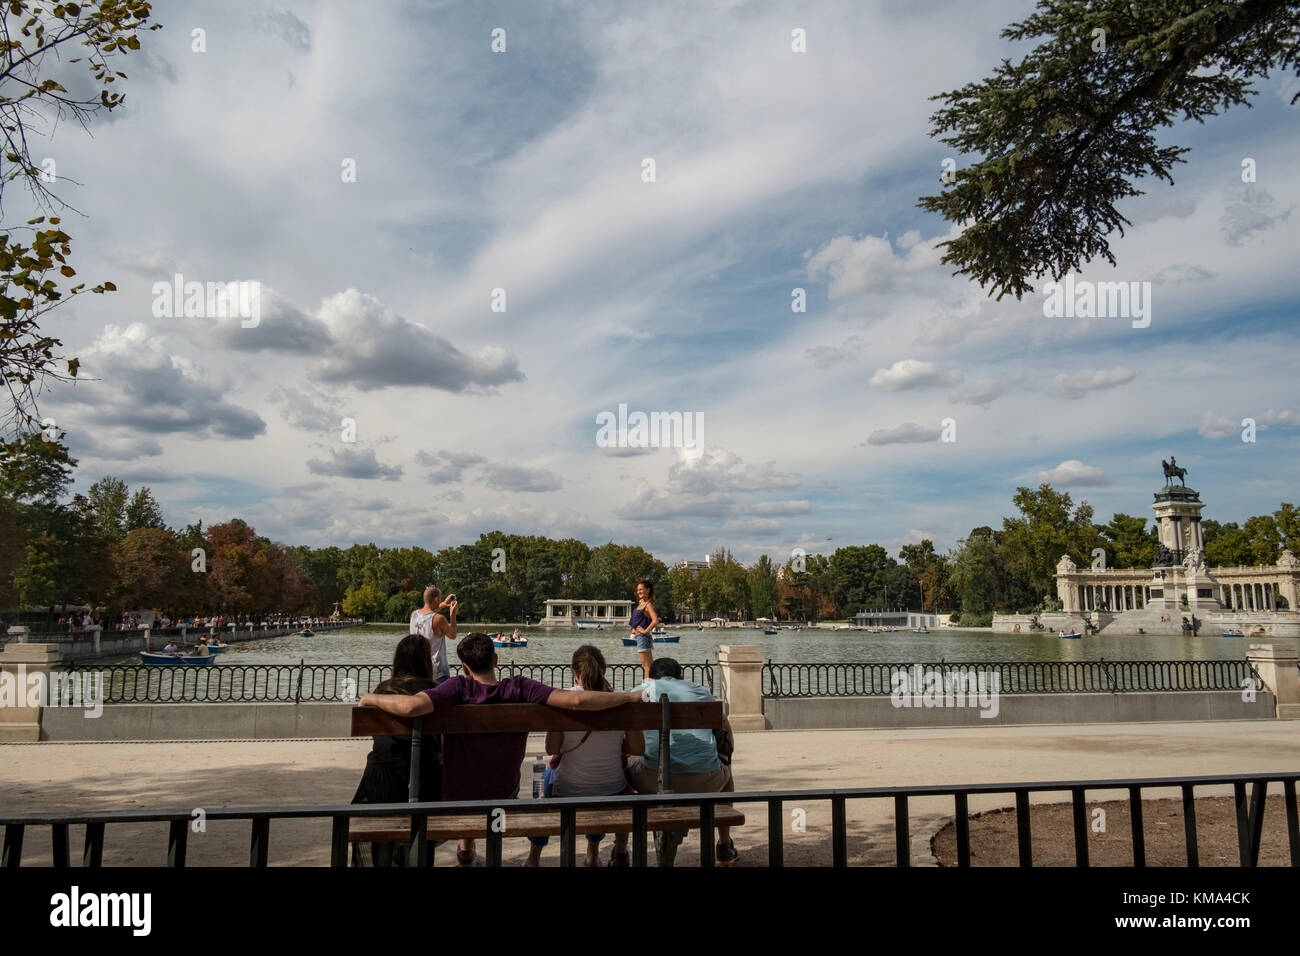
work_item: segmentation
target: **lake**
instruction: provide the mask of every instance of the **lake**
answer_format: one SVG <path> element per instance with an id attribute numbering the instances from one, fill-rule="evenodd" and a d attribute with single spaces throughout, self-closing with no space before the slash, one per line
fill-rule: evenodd
<path id="1" fill-rule="evenodd" d="M 907 630 L 884 634 L 807 628 L 770 637 L 758 630 L 737 628 L 669 631 L 682 636 L 679 644 L 655 644 L 655 656 L 671 656 L 686 664 L 717 660 L 719 644 L 757 644 L 766 658 L 778 662 L 937 662 L 941 660 L 964 662 L 1177 659 L 1243 659 L 1252 640 L 1221 637 L 1217 634 L 1197 637 L 1138 635 L 1107 635 L 1064 641 L 1051 634 L 1009 634 L 942 628 L 922 636 Z M 332 632 L 309 638 L 289 636 L 232 644 L 217 664 L 306 663 L 390 663 L 394 647 L 408 629 L 402 625 L 370 625 Z M 637 663 L 636 649 L 621 645 L 622 629 L 591 631 L 562 628 L 527 627 L 520 630 L 529 640 L 528 648 L 498 648 L 501 662 L 534 663 L 567 663 L 575 649 L 586 642 L 597 645 L 610 663 Z M 461 626 L 461 635 L 477 630 L 495 631 L 503 625 Z M 103 661 L 107 663 L 139 663 L 137 654 Z"/>

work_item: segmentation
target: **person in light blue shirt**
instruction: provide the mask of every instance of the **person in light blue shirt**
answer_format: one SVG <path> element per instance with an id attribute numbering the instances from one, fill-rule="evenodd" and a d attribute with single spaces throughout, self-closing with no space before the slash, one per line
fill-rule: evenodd
<path id="1" fill-rule="evenodd" d="M 723 766 L 718 757 L 716 741 L 712 730 L 706 729 L 671 730 L 671 767 L 675 789 L 683 789 L 676 786 L 679 774 L 714 774 Z M 664 669 L 655 662 L 652 666 L 652 672 L 660 675 L 655 679 L 653 692 L 656 702 L 661 694 L 666 694 L 672 702 L 710 702 L 715 699 L 708 689 L 694 682 L 659 672 Z M 645 733 L 645 746 L 644 763 L 651 768 L 658 768 L 660 755 L 660 731 L 648 729 Z M 647 685 L 643 683 L 637 689 L 644 689 Z"/>
<path id="2" fill-rule="evenodd" d="M 735 792 L 730 763 L 720 760 L 714 731 L 706 729 L 670 730 L 670 754 L 673 791 L 680 793 Z M 714 701 L 713 695 L 701 685 L 683 679 L 681 665 L 671 657 L 653 660 L 650 670 L 651 694 L 656 702 L 664 694 L 673 702 Z M 638 793 L 659 793 L 659 731 L 646 730 L 644 756 L 631 758 L 627 765 L 628 779 Z M 654 841 L 660 866 L 672 866 L 677 848 L 685 835 L 680 832 L 656 832 Z M 719 826 L 716 859 L 719 866 L 733 866 L 739 855 L 730 837 L 730 828 Z"/>

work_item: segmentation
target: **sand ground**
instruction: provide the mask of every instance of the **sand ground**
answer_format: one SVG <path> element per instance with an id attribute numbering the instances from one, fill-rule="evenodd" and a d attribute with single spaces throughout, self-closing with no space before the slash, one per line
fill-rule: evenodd
<path id="1" fill-rule="evenodd" d="M 773 731 L 738 735 L 734 766 L 738 790 L 990 783 L 1283 771 L 1300 769 L 1300 721 L 1244 721 L 901 730 Z M 370 741 L 326 740 L 0 744 L 0 811 L 205 808 L 347 803 L 356 788 Z M 861 865 L 894 864 L 893 801 L 882 799 L 848 803 L 849 863 Z M 785 861 L 791 865 L 822 865 L 831 863 L 829 802 L 786 803 Z M 327 865 L 328 823 L 287 820 L 271 825 L 270 856 L 273 865 Z M 166 824 L 108 826 L 104 859 L 105 865 L 162 865 L 166 856 Z M 205 832 L 189 835 L 189 865 L 247 865 L 249 824 L 212 821 Z M 931 862 L 929 840 L 953 814 L 948 797 L 911 800 L 910 812 L 914 866 Z M 765 865 L 768 851 L 765 806 L 743 807 L 748 823 L 733 834 L 745 865 Z M 25 837 L 24 864 L 45 866 L 51 858 L 49 832 L 34 828 Z M 972 798 L 972 812 L 1012 806 L 1012 796 Z M 527 853 L 527 841 L 505 839 L 506 863 L 520 862 Z M 680 849 L 679 865 L 698 862 L 698 840 L 692 834 Z M 1125 797 L 1123 790 L 1089 792 L 1090 803 Z M 543 864 L 558 865 L 558 843 L 553 840 Z M 73 828 L 73 860 L 80 858 L 81 828 Z M 794 832 L 795 810 L 802 810 L 807 830 Z M 1067 800 L 1064 793 L 1036 796 L 1037 803 Z M 452 864 L 452 854 L 444 848 L 435 855 L 439 865 Z M 529 740 L 529 755 L 542 751 L 541 735 Z M 1230 787 L 1198 791 L 1198 795 L 1231 792 Z M 1174 790 L 1147 796 L 1177 796 Z M 527 764 L 523 790 L 529 789 Z"/>

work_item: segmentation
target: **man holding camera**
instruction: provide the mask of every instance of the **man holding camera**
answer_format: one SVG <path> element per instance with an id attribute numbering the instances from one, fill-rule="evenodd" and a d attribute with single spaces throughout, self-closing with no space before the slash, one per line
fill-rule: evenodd
<path id="1" fill-rule="evenodd" d="M 410 633 L 422 635 L 430 643 L 433 675 L 435 681 L 440 681 L 450 676 L 446 640 L 457 641 L 457 625 L 456 618 L 458 603 L 453 593 L 443 600 L 439 589 L 431 584 L 423 592 L 424 606 L 414 611 L 410 619 Z M 444 609 L 448 612 L 445 616 L 441 613 Z"/>

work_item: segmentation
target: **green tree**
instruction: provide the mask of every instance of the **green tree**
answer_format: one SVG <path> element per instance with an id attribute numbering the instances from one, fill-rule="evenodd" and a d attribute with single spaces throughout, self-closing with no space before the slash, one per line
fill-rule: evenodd
<path id="1" fill-rule="evenodd" d="M 65 494 L 77 461 L 69 457 L 66 447 L 59 442 L 47 440 L 42 433 L 31 433 L 19 437 L 16 441 L 0 445 L 0 496 L 21 504 L 52 508 Z"/>
<path id="2" fill-rule="evenodd" d="M 423 605 L 423 597 L 422 590 L 412 590 L 410 591 L 400 592 L 389 597 L 385 603 L 382 613 L 382 621 L 405 624 L 409 621 L 411 613 Z"/>
<path id="3" fill-rule="evenodd" d="M 374 618 L 380 615 L 384 609 L 388 598 L 379 590 L 372 585 L 364 584 L 356 588 L 349 589 L 345 595 L 342 604 L 343 613 L 350 616 L 362 616 L 368 618 Z"/>
<path id="4" fill-rule="evenodd" d="M 891 595 L 889 584 L 893 583 L 887 573 L 889 569 L 896 567 L 895 561 L 881 545 L 873 544 L 862 546 L 847 546 L 836 549 L 829 560 L 830 595 L 839 617 L 850 617 L 863 608 L 878 609 L 901 604 L 906 597 L 896 585 Z"/>
<path id="5" fill-rule="evenodd" d="M 53 541 L 46 536 L 26 545 L 23 561 L 12 574 L 12 582 L 23 608 L 50 607 L 56 602 L 58 591 L 58 562 L 51 553 Z"/>
<path id="6" fill-rule="evenodd" d="M 1158 542 L 1158 538 L 1153 528 L 1148 527 L 1145 518 L 1116 512 L 1108 524 L 1099 528 L 1099 533 L 1105 541 L 1107 567 L 1119 569 L 1132 568 L 1149 568 L 1154 564 Z"/>
<path id="7" fill-rule="evenodd" d="M 1290 550 L 1294 553 L 1300 551 L 1300 511 L 1294 504 L 1283 502 L 1278 510 L 1273 513 L 1275 524 L 1282 548 Z"/>
<path id="8" fill-rule="evenodd" d="M 101 536 L 113 541 L 119 541 L 126 536 L 126 514 L 129 498 L 129 491 L 125 482 L 112 476 L 105 476 L 91 485 L 86 494 L 95 528 Z"/>
<path id="9" fill-rule="evenodd" d="M 776 571 L 768 555 L 763 554 L 748 572 L 748 581 L 751 605 L 754 617 L 774 617 L 777 611 L 778 583 Z"/>
<path id="10" fill-rule="evenodd" d="M 1042 40 L 1017 65 L 1006 59 L 989 77 L 935 97 L 945 104 L 931 119 L 933 136 L 976 159 L 958 167 L 949 189 L 921 199 L 918 205 L 966 228 L 957 238 L 944 242 L 944 261 L 998 295 L 1029 293 L 1032 279 L 1048 273 L 1058 280 L 1098 256 L 1115 263 L 1106 237 L 1129 223 L 1115 204 L 1142 192 L 1133 184 L 1147 175 L 1173 183 L 1171 169 L 1188 149 L 1159 142 L 1156 131 L 1182 120 L 1202 121 L 1254 96 L 1254 78 L 1296 68 L 1300 7 L 1286 0 L 1039 0 L 1036 12 L 1001 32 L 1008 41 Z"/>
<path id="11" fill-rule="evenodd" d="M 133 493 L 126 507 L 124 517 L 124 527 L 127 532 L 139 529 L 165 529 L 166 525 L 159 506 L 149 487 L 143 486 Z"/>
<path id="12" fill-rule="evenodd" d="M 1067 554 L 1080 566 L 1090 566 L 1092 549 L 1100 545 L 1101 536 L 1092 521 L 1093 511 L 1085 500 L 1075 506 L 1068 492 L 1058 492 L 1044 482 L 1037 490 L 1019 487 L 1012 500 L 1020 511 L 1020 517 L 1004 518 L 1000 543 L 1005 550 L 1008 571 L 1030 590 L 1034 598 L 1027 603 L 1032 606 L 1055 592 L 1055 568 L 1061 556 Z"/>

